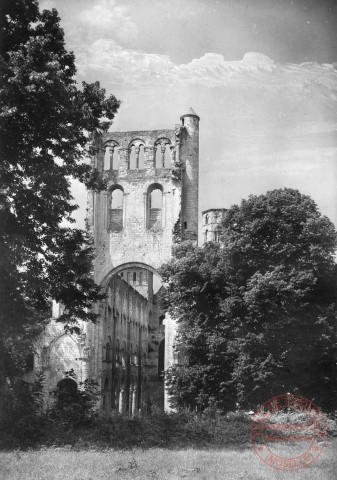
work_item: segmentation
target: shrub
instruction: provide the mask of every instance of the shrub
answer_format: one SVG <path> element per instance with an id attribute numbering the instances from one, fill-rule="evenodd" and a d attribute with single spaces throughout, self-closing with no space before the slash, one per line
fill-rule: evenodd
<path id="1" fill-rule="evenodd" d="M 88 379 L 83 382 L 79 382 L 78 387 L 73 391 L 61 387 L 61 382 L 58 384 L 56 392 L 56 400 L 48 410 L 47 415 L 51 422 L 62 425 L 67 429 L 74 428 L 91 424 L 94 420 L 97 414 L 97 405 L 100 399 L 100 394 L 98 390 L 98 383 L 90 379 Z M 72 368 L 71 370 L 64 373 L 65 381 L 70 380 L 77 386 L 77 378 Z"/>
<path id="2" fill-rule="evenodd" d="M 2 444 L 9 446 L 14 446 L 18 444 L 23 445 L 31 444 L 37 441 L 46 427 L 46 418 L 43 412 L 43 390 L 44 374 L 39 374 L 34 382 L 30 384 L 21 379 L 16 379 L 10 383 L 9 382 L 5 408 L 0 419 L 0 428 L 3 433 L 2 440 Z"/>

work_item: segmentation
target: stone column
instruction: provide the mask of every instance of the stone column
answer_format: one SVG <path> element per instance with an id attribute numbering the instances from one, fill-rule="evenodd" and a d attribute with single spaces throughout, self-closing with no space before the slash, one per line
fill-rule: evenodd
<path id="1" fill-rule="evenodd" d="M 124 393 L 124 389 L 121 389 L 119 393 L 119 413 L 124 414 L 125 410 Z"/>
<path id="2" fill-rule="evenodd" d="M 109 153 L 110 157 L 109 164 L 109 171 L 112 172 L 113 170 L 113 163 L 114 149 L 116 148 L 114 144 L 110 144 L 109 147 Z"/>
<path id="3" fill-rule="evenodd" d="M 172 319 L 166 312 L 164 321 L 165 329 L 165 348 L 164 369 L 165 371 L 170 367 L 175 364 L 174 351 L 173 347 L 177 331 L 177 325 L 176 320 Z M 165 387 L 164 396 L 164 409 L 167 413 L 174 410 L 170 407 L 170 397 Z"/>
<path id="4" fill-rule="evenodd" d="M 132 407 L 131 412 L 133 418 L 136 415 L 137 411 L 136 405 L 137 403 L 137 389 L 135 388 L 133 388 L 131 393 L 132 395 Z"/>
<path id="5" fill-rule="evenodd" d="M 139 146 L 135 146 L 135 154 L 136 158 L 135 167 L 138 171 L 139 168 L 139 156 L 140 148 Z"/>
<path id="6" fill-rule="evenodd" d="M 166 144 L 161 144 L 161 167 L 164 168 L 165 166 L 165 156 Z"/>

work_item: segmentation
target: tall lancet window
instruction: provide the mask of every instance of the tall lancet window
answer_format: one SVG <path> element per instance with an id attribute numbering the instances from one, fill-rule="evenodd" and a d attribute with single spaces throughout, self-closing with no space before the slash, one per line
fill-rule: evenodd
<path id="1" fill-rule="evenodd" d="M 171 164 L 171 151 L 170 142 L 167 138 L 163 138 L 158 140 L 157 140 L 155 144 L 155 164 L 157 169 L 164 168 L 169 168 Z"/>
<path id="2" fill-rule="evenodd" d="M 104 171 L 114 170 L 118 170 L 119 166 L 119 157 L 118 144 L 114 142 L 110 142 L 108 143 L 107 143 L 105 148 L 104 165 Z"/>
<path id="3" fill-rule="evenodd" d="M 162 222 L 163 214 L 162 216 L 163 204 L 163 187 L 159 184 L 153 184 L 148 188 L 147 197 L 147 228 L 153 231 L 161 230 L 162 226 Z"/>
<path id="4" fill-rule="evenodd" d="M 111 197 L 109 215 L 109 229 L 114 232 L 120 232 L 123 228 L 123 220 L 124 198 L 124 194 L 122 186 L 115 186 L 111 193 Z"/>
<path id="5" fill-rule="evenodd" d="M 144 144 L 142 140 L 133 140 L 129 146 L 129 159 L 128 166 L 129 170 L 135 170 L 144 169 L 145 161 L 145 159 Z"/>

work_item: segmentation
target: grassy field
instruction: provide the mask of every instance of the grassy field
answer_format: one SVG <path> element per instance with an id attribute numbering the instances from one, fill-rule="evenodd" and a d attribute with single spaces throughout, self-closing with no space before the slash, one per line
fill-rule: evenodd
<path id="1" fill-rule="evenodd" d="M 332 480 L 336 478 L 337 460 L 335 453 L 337 449 L 337 439 L 330 439 L 320 458 L 313 464 L 307 468 L 294 472 L 285 472 L 276 470 L 262 463 L 255 454 L 250 445 L 238 448 L 206 449 L 184 449 L 174 450 L 156 448 L 145 450 L 137 449 L 117 451 L 111 449 L 99 450 L 88 450 L 76 451 L 71 448 L 49 448 L 22 452 L 17 450 L 9 452 L 0 452 L 0 480 L 64 480 L 68 479 L 77 480 L 128 479 L 139 480 L 143 479 L 178 480 L 182 479 L 207 480 L 267 480 L 279 479 Z"/>

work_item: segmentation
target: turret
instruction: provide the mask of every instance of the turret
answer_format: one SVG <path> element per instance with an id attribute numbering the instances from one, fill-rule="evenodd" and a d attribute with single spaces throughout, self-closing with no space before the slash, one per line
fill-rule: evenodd
<path id="1" fill-rule="evenodd" d="M 180 156 L 180 160 L 183 166 L 182 185 L 182 210 L 181 214 L 182 228 L 182 240 L 192 240 L 197 242 L 198 234 L 198 191 L 199 187 L 198 183 L 199 177 L 199 124 L 200 118 L 190 107 L 180 118 L 181 123 Z"/>
<path id="2" fill-rule="evenodd" d="M 209 241 L 215 242 L 219 243 L 219 229 L 222 222 L 226 213 L 227 209 L 221 208 L 223 209 L 209 209 L 202 212 L 202 216 L 203 222 L 202 226 L 203 242 L 205 243 Z"/>

